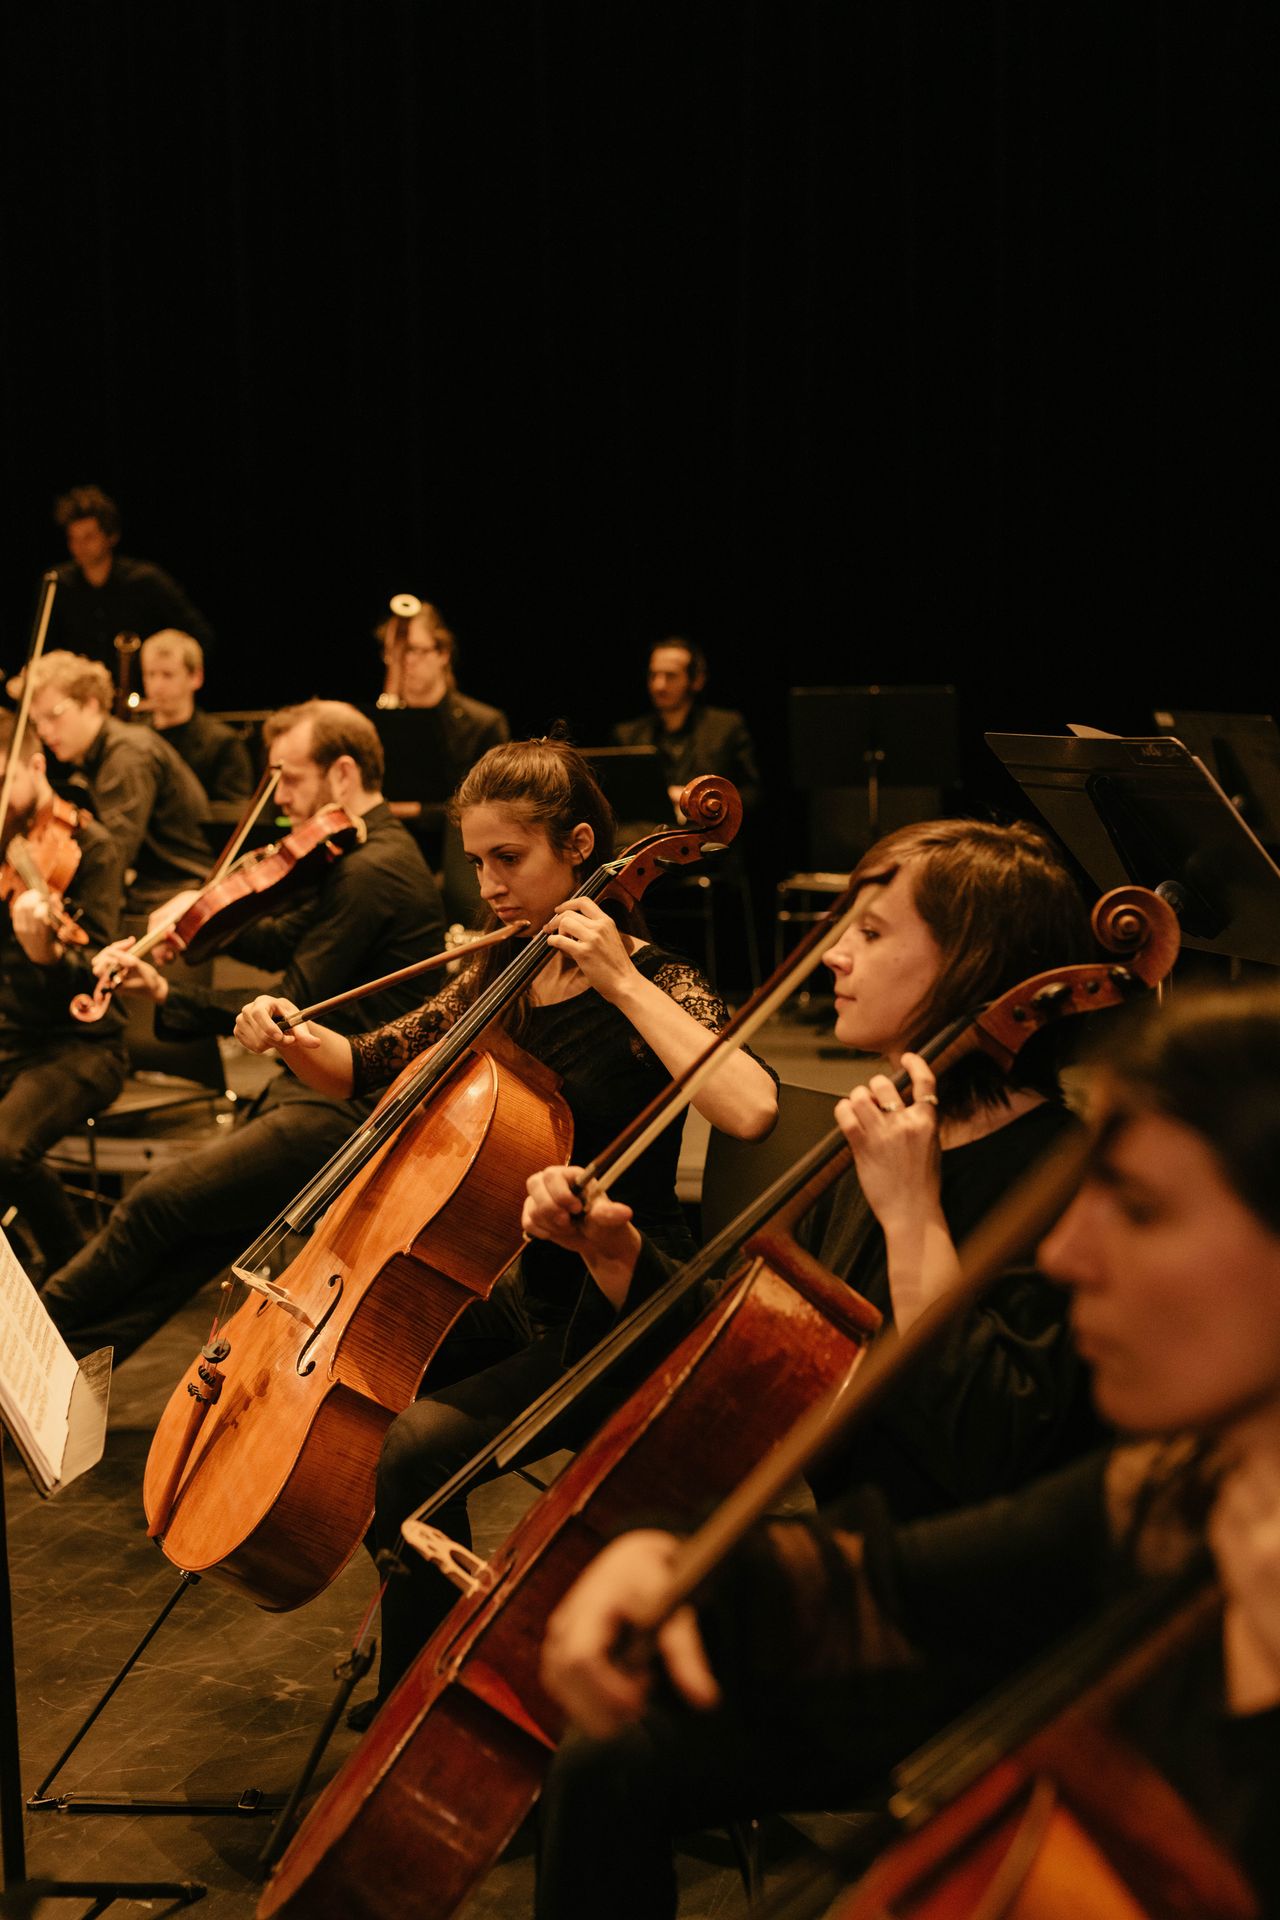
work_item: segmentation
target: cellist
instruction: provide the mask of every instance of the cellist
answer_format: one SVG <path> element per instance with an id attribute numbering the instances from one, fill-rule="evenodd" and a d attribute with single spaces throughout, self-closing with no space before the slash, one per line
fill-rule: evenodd
<path id="1" fill-rule="evenodd" d="M 1152 1009 L 1095 1068 L 1093 1097 L 1102 1142 L 1080 1193 L 1040 1248 L 1040 1265 L 1070 1293 L 1072 1327 L 1101 1413 L 1130 1437 L 1013 1495 L 942 1518 L 895 1526 L 875 1494 L 862 1490 L 820 1518 L 768 1522 L 725 1564 L 700 1606 L 672 1615 L 657 1641 L 661 1682 L 614 1657 L 628 1619 L 661 1587 L 676 1541 L 653 1528 L 624 1536 L 603 1552 L 552 1617 L 544 1650 L 543 1678 L 582 1730 L 560 1750 L 545 1793 L 538 1912 L 543 1920 L 601 1911 L 656 1920 L 676 1910 L 670 1851 L 672 1834 L 748 1811 L 848 1804 L 879 1784 L 886 1767 L 958 1705 L 1011 1673 L 1114 1590 L 1172 1572 L 1209 1550 L 1226 1597 L 1221 1635 L 1157 1676 L 1126 1709 L 1126 1729 L 1246 1868 L 1265 1914 L 1280 1910 L 1280 1865 L 1273 1792 L 1280 1747 L 1280 991 L 1263 986 L 1179 999 L 1170 1013 Z"/>
<path id="2" fill-rule="evenodd" d="M 582 756 L 555 739 L 504 743 L 489 750 L 465 776 L 450 806 L 493 926 L 521 924 L 533 934 L 558 915 L 554 963 L 543 968 L 507 1020 L 513 1039 L 558 1074 L 574 1121 L 576 1152 L 595 1151 L 701 1051 L 729 1014 L 713 987 L 692 964 L 615 923 L 597 903 L 574 894 L 585 873 L 613 848 L 614 822 L 607 802 Z M 612 1321 L 612 1307 L 584 1274 L 576 1253 L 538 1246 L 485 1302 L 472 1303 L 427 1374 L 426 1394 L 390 1427 L 380 1464 L 376 1526 L 379 1546 L 394 1547 L 403 1518 L 532 1400 Z M 285 1033 L 277 1022 L 297 1009 L 277 996 L 264 996 L 241 1011 L 236 1034 L 253 1052 L 277 1047 L 298 1076 L 335 1095 L 381 1087 L 452 1025 L 506 962 L 502 949 L 489 949 L 419 1010 L 372 1032 L 347 1038 L 312 1022 Z M 444 1577 L 420 1563 L 390 1583 L 383 1609 L 381 1694 L 393 1684 L 455 1596 Z M 692 1247 L 674 1189 L 680 1130 L 670 1128 L 627 1175 L 626 1195 L 659 1245 L 678 1258 Z M 778 1111 L 774 1081 L 761 1063 L 744 1052 L 696 1101 L 706 1120 L 745 1140 L 767 1134 Z M 466 1533 L 465 1505 L 448 1515 L 451 1530 Z"/>
<path id="3" fill-rule="evenodd" d="M 86 947 L 61 938 L 48 898 L 10 867 L 14 883 L 7 909 L 0 908 L 0 1212 L 15 1204 L 35 1245 L 28 1262 L 36 1279 L 71 1258 L 85 1236 L 58 1179 L 42 1162 L 48 1149 L 112 1102 L 123 1084 L 126 1068 L 119 1013 L 90 1030 L 77 1025 L 68 1012 L 69 997 L 90 978 L 80 954 L 115 937 L 123 892 L 119 858 L 108 831 L 82 811 L 55 799 L 37 733 L 28 728 L 19 739 L 3 833 L 6 848 L 14 835 L 27 836 L 57 808 L 65 815 L 61 828 L 76 852 L 66 905 L 85 937 Z M 0 712 L 0 782 L 7 778 L 14 739 L 15 717 Z"/>
<path id="4" fill-rule="evenodd" d="M 804 1243 L 902 1331 L 948 1286 L 955 1272 L 957 1245 L 1017 1177 L 1077 1123 L 1062 1103 L 1053 1030 L 1026 1046 L 1007 1082 L 987 1055 L 969 1055 L 940 1082 L 912 1050 L 958 1017 L 1052 964 L 1070 964 L 1090 954 L 1088 925 L 1078 891 L 1048 839 L 1031 827 L 952 819 L 899 828 L 870 849 L 853 872 L 856 923 L 824 957 L 834 977 L 835 1039 L 846 1046 L 909 1068 L 916 1096 L 906 1104 L 886 1074 L 875 1076 L 835 1110 L 856 1162 L 803 1223 Z M 1096 1439 L 1059 1294 L 1032 1271 L 1018 1271 L 958 1328 L 928 1379 L 857 1443 L 858 1474 L 880 1485 L 899 1518 L 939 1511 L 1019 1483 Z M 581 1247 L 600 1288 L 617 1302 L 653 1291 L 659 1257 L 615 1200 L 597 1199 L 584 1217 L 571 1169 L 550 1168 L 530 1182 L 525 1232 Z M 815 1487 L 822 1498 L 846 1484 L 840 1457 L 824 1462 Z"/>

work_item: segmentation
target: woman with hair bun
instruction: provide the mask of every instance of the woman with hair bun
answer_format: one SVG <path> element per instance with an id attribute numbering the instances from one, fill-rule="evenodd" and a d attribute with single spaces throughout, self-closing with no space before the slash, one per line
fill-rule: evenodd
<path id="1" fill-rule="evenodd" d="M 729 1016 L 714 988 L 690 962 L 653 944 L 576 891 L 584 876 L 613 853 L 614 824 L 609 805 L 581 755 L 562 740 L 536 740 L 496 745 L 467 773 L 450 804 L 492 928 L 525 922 L 530 936 L 556 917 L 552 959 L 503 1018 L 518 1045 L 558 1074 L 573 1118 L 575 1154 L 588 1161 L 670 1080 L 695 1060 Z M 387 1436 L 379 1470 L 376 1536 L 379 1547 L 395 1547 L 402 1520 L 557 1377 L 569 1360 L 607 1329 L 622 1303 L 605 1297 L 588 1276 L 576 1251 L 543 1244 L 530 1248 L 487 1300 L 470 1306 L 427 1371 L 424 1397 L 394 1421 Z M 277 1022 L 297 1009 L 277 996 L 262 996 L 242 1011 L 236 1034 L 252 1052 L 277 1048 L 294 1072 L 312 1086 L 341 1098 L 381 1087 L 450 1028 L 508 962 L 510 953 L 500 945 L 480 954 L 419 1010 L 367 1034 L 348 1038 L 311 1021 L 288 1033 Z M 672 1125 L 637 1162 L 616 1188 L 663 1253 L 680 1260 L 694 1250 L 674 1189 L 681 1129 Z M 456 1595 L 444 1576 L 413 1557 L 410 1571 L 391 1583 L 384 1608 L 381 1693 L 386 1692 Z M 755 1057 L 743 1051 L 707 1082 L 693 1103 L 710 1124 L 747 1141 L 765 1136 L 777 1117 L 775 1081 Z M 439 1518 L 455 1539 L 470 1540 L 464 1501 Z"/>

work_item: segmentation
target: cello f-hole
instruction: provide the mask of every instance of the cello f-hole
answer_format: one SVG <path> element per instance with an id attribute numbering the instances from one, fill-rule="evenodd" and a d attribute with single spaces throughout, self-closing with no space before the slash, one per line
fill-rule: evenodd
<path id="1" fill-rule="evenodd" d="M 329 1276 L 328 1285 L 331 1292 L 331 1298 L 300 1351 L 296 1365 L 296 1370 L 299 1377 L 305 1378 L 313 1371 L 316 1363 L 314 1355 L 307 1357 L 324 1329 L 342 1296 L 343 1286 L 342 1275 L 334 1273 Z"/>

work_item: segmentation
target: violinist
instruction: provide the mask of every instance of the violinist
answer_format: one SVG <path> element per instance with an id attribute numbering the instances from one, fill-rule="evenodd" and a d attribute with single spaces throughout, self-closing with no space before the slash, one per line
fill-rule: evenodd
<path id="1" fill-rule="evenodd" d="M 857 921 L 823 957 L 834 978 L 835 1038 L 844 1046 L 909 1069 L 915 1099 L 908 1105 L 883 1074 L 856 1088 L 835 1110 L 855 1162 L 805 1219 L 800 1237 L 825 1268 L 846 1281 L 903 1331 L 955 1277 L 957 1246 L 1015 1180 L 1077 1123 L 1061 1101 L 1053 1030 L 1028 1043 L 1007 1081 L 985 1054 L 963 1058 L 940 1083 L 914 1049 L 955 1019 L 1051 964 L 1070 964 L 1092 953 L 1087 918 L 1073 882 L 1046 838 L 1031 827 L 951 819 L 897 829 L 869 850 L 851 875 Z M 1029 1268 L 1010 1273 L 982 1306 L 966 1317 L 914 1387 L 857 1439 L 852 1465 L 842 1452 L 822 1463 L 813 1484 L 822 1499 L 844 1490 L 850 1471 L 880 1487 L 899 1518 L 934 1512 L 1013 1486 L 1089 1445 L 1096 1436 L 1060 1293 Z M 618 1305 L 654 1291 L 664 1263 L 616 1199 L 597 1199 L 584 1216 L 572 1168 L 550 1168 L 529 1183 L 525 1232 L 579 1248 L 600 1288 Z"/>
<path id="2" fill-rule="evenodd" d="M 70 1203 L 42 1157 L 52 1145 L 110 1104 L 119 1092 L 126 1073 L 118 1012 L 91 1029 L 77 1024 L 68 1013 L 69 997 L 87 981 L 87 968 L 73 956 L 80 950 L 60 940 L 45 896 L 17 881 L 7 910 L 0 910 L 0 1211 L 16 1204 L 39 1253 L 34 1268 L 53 1271 L 75 1252 L 84 1240 Z M 82 812 L 67 810 L 74 824 L 65 826 L 79 855 L 63 904 L 75 914 L 92 947 L 115 937 L 120 895 L 119 863 L 108 832 Z M 20 744 L 4 835 L 6 847 L 15 834 L 29 835 L 52 815 L 55 799 L 38 739 L 29 730 Z M 0 712 L 0 780 L 7 770 L 14 732 L 14 715 Z"/>
<path id="3" fill-rule="evenodd" d="M 49 1280 L 45 1303 L 74 1351 L 87 1352 L 109 1340 L 119 1362 L 223 1267 L 348 1137 L 374 1104 L 372 1093 L 334 1098 L 281 1073 L 251 1118 L 178 1164 L 152 1172 L 128 1192 L 101 1231 Z M 280 771 L 275 797 L 296 826 L 335 803 L 363 821 L 365 840 L 324 868 L 317 886 L 299 903 L 244 928 L 228 950 L 246 963 L 280 975 L 282 994 L 305 1003 L 335 994 L 440 950 L 445 929 L 437 888 L 417 849 L 381 796 L 382 753 L 371 721 L 346 703 L 315 700 L 275 713 L 264 730 L 270 763 Z M 128 941 L 105 948 L 93 962 L 99 974 L 123 967 L 122 989 L 152 1000 L 161 1037 L 187 1040 L 202 1033 L 230 1034 L 244 990 L 212 988 L 165 975 L 145 960 L 132 959 Z M 417 998 L 411 983 L 387 988 L 334 1017 L 343 1035 L 401 1011 Z"/>
<path id="4" fill-rule="evenodd" d="M 32 671 L 31 719 L 45 746 L 63 766 L 79 768 L 88 785 L 93 811 L 114 840 L 125 881 L 125 913 L 138 916 L 163 902 L 178 888 L 199 881 L 208 863 L 208 847 L 202 826 L 209 810 L 204 790 L 186 762 L 157 732 L 113 718 L 113 686 L 109 672 L 101 663 L 60 650 L 43 655 Z"/>
<path id="5" fill-rule="evenodd" d="M 191 635 L 169 627 L 148 636 L 141 645 L 140 656 L 147 711 L 151 724 L 195 772 L 210 802 L 244 803 L 252 792 L 254 781 L 250 756 L 244 740 L 232 728 L 197 706 L 196 697 L 204 683 L 204 657 L 199 642 Z"/>
<path id="6" fill-rule="evenodd" d="M 1226 1597 L 1220 1632 L 1149 1678 L 1124 1708 L 1123 1729 L 1242 1863 L 1266 1915 L 1280 1911 L 1280 1856 L 1273 1809 L 1280 1737 L 1280 995 L 1271 985 L 1179 998 L 1168 1012 L 1151 1009 L 1094 1068 L 1093 1098 L 1100 1143 L 1079 1194 L 1039 1249 L 1042 1267 L 1069 1293 L 1072 1326 L 1102 1414 L 1130 1437 L 1012 1495 L 948 1516 L 895 1527 L 881 1500 L 863 1491 L 821 1517 L 766 1522 L 720 1569 L 697 1606 L 672 1615 L 657 1640 L 662 1687 L 614 1658 L 626 1621 L 660 1588 L 676 1542 L 656 1528 L 622 1536 L 595 1561 L 550 1620 L 542 1677 L 580 1728 L 555 1761 L 543 1802 L 540 1920 L 597 1912 L 655 1920 L 675 1911 L 670 1836 L 741 1812 L 849 1804 L 864 1797 L 924 1732 L 1040 1652 L 1108 1596 L 1207 1559 Z"/>
<path id="7" fill-rule="evenodd" d="M 555 961 L 542 969 L 509 1019 L 513 1039 L 558 1074 L 575 1126 L 575 1152 L 587 1155 L 603 1146 L 677 1072 L 692 1061 L 729 1015 L 697 968 L 611 920 L 593 900 L 575 897 L 575 886 L 613 843 L 614 825 L 608 805 L 581 756 L 562 741 L 542 740 L 495 746 L 468 773 L 451 806 L 493 926 L 523 924 L 535 933 L 556 916 Z M 426 1376 L 426 1395 L 391 1425 L 380 1462 L 375 1526 L 379 1546 L 394 1547 L 402 1519 L 554 1379 L 613 1320 L 614 1305 L 589 1281 L 575 1252 L 534 1246 L 487 1300 L 470 1305 Z M 243 1009 L 236 1034 L 254 1052 L 277 1046 L 296 1074 L 338 1098 L 382 1087 L 451 1025 L 502 967 L 501 949 L 491 949 L 417 1011 L 368 1034 L 347 1037 L 310 1022 L 287 1035 L 277 1022 L 297 1009 L 280 996 L 264 996 Z M 381 1692 L 387 1692 L 455 1598 L 444 1577 L 421 1563 L 391 1582 L 384 1604 Z M 618 1184 L 658 1245 L 677 1257 L 692 1249 L 674 1189 L 680 1129 L 669 1129 Z M 764 1066 L 744 1052 L 695 1101 L 709 1122 L 745 1140 L 762 1137 L 777 1117 L 774 1083 Z M 466 1534 L 465 1504 L 445 1522 L 455 1537 Z"/>

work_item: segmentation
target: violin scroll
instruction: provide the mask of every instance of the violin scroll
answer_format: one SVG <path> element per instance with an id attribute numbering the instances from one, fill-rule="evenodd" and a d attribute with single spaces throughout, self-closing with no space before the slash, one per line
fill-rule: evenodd
<path id="1" fill-rule="evenodd" d="M 687 823 L 714 835 L 718 842 L 725 845 L 733 840 L 742 824 L 743 808 L 740 796 L 735 786 L 723 776 L 701 775 L 694 778 L 680 795 L 679 808 Z"/>

